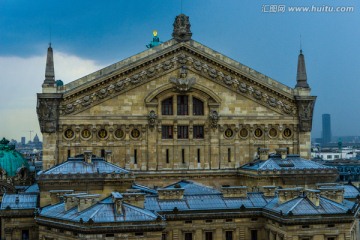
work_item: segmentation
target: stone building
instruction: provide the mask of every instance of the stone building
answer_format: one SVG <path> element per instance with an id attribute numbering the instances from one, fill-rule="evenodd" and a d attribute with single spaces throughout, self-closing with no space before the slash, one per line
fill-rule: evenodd
<path id="1" fill-rule="evenodd" d="M 278 148 L 286 148 L 290 154 L 298 154 L 304 158 L 310 158 L 310 137 L 313 109 L 316 97 L 311 96 L 306 74 L 304 55 L 300 53 L 298 63 L 297 82 L 295 88 L 288 87 L 193 40 L 188 17 L 182 14 L 177 16 L 174 24 L 173 39 L 62 86 L 56 86 L 55 78 L 52 46 L 48 48 L 45 79 L 38 97 L 37 111 L 44 142 L 43 161 L 43 170 L 47 169 L 85 151 L 90 151 L 125 169 L 133 170 L 139 179 L 154 180 L 166 175 L 176 181 L 182 177 L 193 178 L 209 176 L 220 181 L 225 177 L 233 183 L 237 182 L 236 171 L 240 166 L 253 160 L 258 153 L 258 148 L 269 148 L 272 153 Z"/>
<path id="2" fill-rule="evenodd" d="M 37 111 L 43 138 L 43 170 L 38 175 L 40 206 L 35 217 L 40 239 L 109 239 L 215 240 L 219 239 L 284 240 L 355 240 L 358 235 L 358 221 L 356 217 L 359 209 L 356 188 L 323 184 L 333 182 L 337 176 L 336 169 L 309 161 L 310 155 L 310 137 L 313 109 L 316 97 L 311 95 L 306 73 L 304 54 L 299 54 L 296 87 L 290 88 L 193 40 L 188 17 L 181 13 L 174 21 L 173 39 L 159 44 L 150 44 L 147 50 L 86 76 L 64 85 L 56 84 L 52 46 L 48 48 L 45 77 L 42 92 L 38 94 Z"/>

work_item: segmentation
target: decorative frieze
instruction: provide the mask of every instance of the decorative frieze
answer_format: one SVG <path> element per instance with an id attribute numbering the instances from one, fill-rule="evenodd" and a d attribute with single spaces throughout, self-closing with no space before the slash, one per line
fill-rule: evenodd
<path id="1" fill-rule="evenodd" d="M 75 94 L 66 97 L 60 107 L 60 115 L 65 115 L 77 112 L 106 99 L 113 97 L 121 92 L 129 90 L 141 84 L 158 77 L 172 69 L 181 66 L 179 77 L 173 77 L 169 80 L 174 83 L 176 91 L 185 92 L 189 91 L 196 82 L 194 78 L 187 78 L 188 69 L 193 69 L 202 74 L 209 77 L 209 79 L 224 85 L 232 90 L 244 95 L 269 107 L 279 110 L 284 113 L 290 115 L 296 114 L 297 109 L 292 100 L 288 97 L 267 88 L 237 73 L 231 72 L 225 72 L 224 69 L 218 70 L 215 64 L 209 62 L 203 63 L 194 56 L 180 52 L 179 54 L 170 59 L 166 59 L 155 66 L 150 66 L 146 69 L 136 72 L 121 79 L 114 77 L 95 88 L 93 87 L 87 89 L 92 93 L 86 93 L 89 91 L 83 90 L 80 95 Z M 253 77 L 259 77 L 260 75 L 253 73 Z M 187 51 L 186 47 L 184 50 Z"/>

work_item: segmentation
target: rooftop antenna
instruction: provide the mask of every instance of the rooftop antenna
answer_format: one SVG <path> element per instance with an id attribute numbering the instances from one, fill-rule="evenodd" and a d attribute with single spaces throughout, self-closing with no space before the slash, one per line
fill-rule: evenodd
<path id="1" fill-rule="evenodd" d="M 31 138 L 32 140 L 31 136 L 32 132 L 35 132 L 32 130 L 27 131 L 30 133 L 30 137 L 29 141 L 32 141 Z"/>
<path id="2" fill-rule="evenodd" d="M 183 0 L 181 0 L 181 15 L 183 12 Z"/>
<path id="3" fill-rule="evenodd" d="M 300 52 L 302 52 L 302 37 L 300 33 Z"/>

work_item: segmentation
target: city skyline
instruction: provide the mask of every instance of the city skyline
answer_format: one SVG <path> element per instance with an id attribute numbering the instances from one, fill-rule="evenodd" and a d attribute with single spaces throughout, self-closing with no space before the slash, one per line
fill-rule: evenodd
<path id="1" fill-rule="evenodd" d="M 145 45 L 151 41 L 153 29 L 158 30 L 161 42 L 171 39 L 172 23 L 175 17 L 181 10 L 180 1 L 148 1 L 146 6 L 139 2 L 111 1 L 106 5 L 95 5 L 96 1 L 71 3 L 67 0 L 61 3 L 41 1 L 31 4 L 25 1 L 0 3 L 0 31 L 4 33 L 0 41 L 0 69 L 3 73 L 2 82 L 0 129 L 1 137 L 20 140 L 21 136 L 28 138 L 30 130 L 34 131 L 32 138 L 36 133 L 41 136 L 36 115 L 36 93 L 40 92 L 45 72 L 46 50 L 50 40 L 54 49 L 55 77 L 67 83 L 125 58 L 146 50 Z M 332 135 L 360 135 L 360 131 L 356 124 L 360 119 L 359 113 L 352 111 L 349 118 L 352 105 L 357 106 L 360 100 L 354 96 L 360 84 L 356 79 L 360 72 L 355 66 L 360 50 L 356 43 L 360 41 L 360 32 L 354 28 L 359 19 L 358 4 L 355 0 L 346 2 L 347 6 L 354 6 L 354 13 L 296 13 L 284 12 L 272 13 L 264 12 L 265 1 L 240 3 L 230 0 L 226 6 L 219 1 L 183 1 L 182 11 L 189 15 L 194 39 L 290 87 L 294 87 L 296 83 L 296 68 L 301 35 L 307 70 L 309 84 L 312 89 L 312 94 L 318 96 L 314 114 L 313 137 L 321 137 L 321 114 L 326 113 L 332 114 Z M 305 4 L 330 4 L 326 1 L 318 1 Z M 330 3 L 339 5 L 345 3 L 338 1 Z"/>

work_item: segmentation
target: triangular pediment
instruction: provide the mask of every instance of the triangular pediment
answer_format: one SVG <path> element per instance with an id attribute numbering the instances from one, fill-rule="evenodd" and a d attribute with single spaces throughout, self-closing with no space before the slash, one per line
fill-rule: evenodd
<path id="1" fill-rule="evenodd" d="M 252 100 L 277 112 L 288 115 L 296 115 L 296 110 L 295 101 L 292 89 L 262 74 L 215 51 L 193 40 L 179 43 L 174 40 L 171 40 L 160 45 L 126 59 L 72 82 L 63 87 L 63 100 L 60 107 L 60 115 L 75 114 L 123 93 L 154 80 L 184 66 L 195 74 L 221 85 L 234 92 Z"/>

